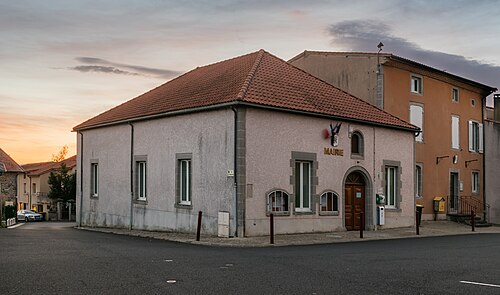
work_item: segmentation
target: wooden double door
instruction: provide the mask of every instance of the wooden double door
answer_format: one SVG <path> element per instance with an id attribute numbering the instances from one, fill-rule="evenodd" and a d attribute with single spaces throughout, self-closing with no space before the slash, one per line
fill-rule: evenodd
<path id="1" fill-rule="evenodd" d="M 364 176 L 358 172 L 354 172 L 349 174 L 346 180 L 345 189 L 345 226 L 347 230 L 360 230 L 362 225 L 364 229 L 364 215 L 361 221 L 361 211 L 366 215 L 365 208 L 365 185 Z"/>

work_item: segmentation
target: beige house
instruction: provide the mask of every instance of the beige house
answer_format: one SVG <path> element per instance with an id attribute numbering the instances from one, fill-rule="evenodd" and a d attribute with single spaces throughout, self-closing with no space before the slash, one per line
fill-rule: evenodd
<path id="1" fill-rule="evenodd" d="M 29 209 L 38 212 L 47 212 L 52 202 L 47 196 L 50 190 L 48 180 L 51 172 L 54 172 L 61 168 L 61 163 L 63 163 L 74 172 L 76 171 L 76 156 L 73 156 L 61 162 L 45 162 L 25 164 L 22 166 L 24 173 L 18 175 L 17 178 L 18 193 L 17 198 L 17 202 L 18 210 L 25 209 Z"/>
<path id="2" fill-rule="evenodd" d="M 470 214 L 472 209 L 482 215 L 487 204 L 485 203 L 483 118 L 485 113 L 485 98 L 497 89 L 396 55 L 384 53 L 321 52 L 313 51 L 305 51 L 288 61 L 293 65 L 343 90 L 348 92 L 397 117 L 410 122 L 421 129 L 415 139 L 415 202 L 424 206 L 423 219 L 446 218 L 446 214 L 457 216 Z M 433 205 L 434 198 L 442 198 L 446 203 L 444 210 L 436 212 Z"/>
<path id="3" fill-rule="evenodd" d="M 150 91 L 84 122 L 73 128 L 77 133 L 77 172 L 77 224 L 84 226 L 117 227 L 134 229 L 196 232 L 198 212 L 202 211 L 202 231 L 208 234 L 219 234 L 227 228 L 230 236 L 256 236 L 269 234 L 270 213 L 275 215 L 275 232 L 280 234 L 356 230 L 362 228 L 373 229 L 414 226 L 414 135 L 418 128 L 310 75 L 261 49 L 260 51 L 194 69 Z M 377 196 L 387 190 L 391 192 L 384 209 L 379 209 Z"/>

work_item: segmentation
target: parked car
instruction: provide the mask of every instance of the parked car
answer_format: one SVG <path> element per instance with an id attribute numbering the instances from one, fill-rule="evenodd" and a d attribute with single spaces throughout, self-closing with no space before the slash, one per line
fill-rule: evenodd
<path id="1" fill-rule="evenodd" d="M 30 221 L 42 221 L 43 219 L 43 215 L 30 210 L 20 210 L 18 211 L 17 212 L 17 219 L 18 221 L 23 220 L 27 222 Z"/>

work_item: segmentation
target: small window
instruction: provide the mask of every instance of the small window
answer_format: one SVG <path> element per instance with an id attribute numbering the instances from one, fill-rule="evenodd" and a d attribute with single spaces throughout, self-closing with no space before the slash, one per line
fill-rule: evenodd
<path id="1" fill-rule="evenodd" d="M 471 101 L 471 106 L 474 107 L 476 106 L 476 100 L 472 98 Z"/>
<path id="2" fill-rule="evenodd" d="M 389 208 L 396 208 L 397 202 L 397 195 L 398 191 L 397 186 L 397 167 L 387 166 L 385 168 L 385 187 L 386 203 L 386 207 Z"/>
<path id="3" fill-rule="evenodd" d="M 91 163 L 91 196 L 94 197 L 98 197 L 98 196 L 99 190 L 98 192 L 99 184 L 99 174 L 98 163 Z"/>
<path id="4" fill-rule="evenodd" d="M 137 161 L 136 164 L 136 199 L 140 201 L 146 201 L 147 197 L 146 193 L 147 191 L 147 168 L 146 161 Z"/>
<path id="5" fill-rule="evenodd" d="M 26 195 L 27 190 L 26 187 L 26 183 L 23 183 L 23 191 Z"/>
<path id="6" fill-rule="evenodd" d="M 457 88 L 452 88 L 452 101 L 455 102 L 459 102 L 459 89 Z"/>
<path id="7" fill-rule="evenodd" d="M 411 92 L 417 94 L 422 94 L 423 87 L 422 86 L 422 77 L 414 75 L 412 75 L 411 78 Z"/>
<path id="8" fill-rule="evenodd" d="M 268 194 L 268 196 L 267 200 L 268 204 L 267 209 L 268 213 L 277 213 L 288 214 L 289 212 L 289 195 L 285 192 L 280 190 L 276 190 Z"/>
<path id="9" fill-rule="evenodd" d="M 416 164 L 415 179 L 415 183 L 416 189 L 415 187 L 416 198 L 422 198 L 423 185 L 422 184 L 422 167 L 419 163 L 417 166 Z"/>
<path id="10" fill-rule="evenodd" d="M 355 131 L 357 132 L 353 132 L 351 136 L 351 154 L 354 156 L 363 156 L 364 152 L 363 150 L 364 150 L 363 138 L 360 132 Z"/>
<path id="11" fill-rule="evenodd" d="M 323 212 L 329 212 L 333 213 L 334 212 L 338 212 L 338 196 L 333 192 L 326 192 L 321 195 L 320 200 L 320 213 Z"/>
<path id="12" fill-rule="evenodd" d="M 182 159 L 184 160 L 179 160 L 179 185 L 180 193 L 179 191 L 180 197 L 180 204 L 185 205 L 191 205 L 191 160 L 189 159 Z"/>
<path id="13" fill-rule="evenodd" d="M 479 172 L 477 171 L 473 171 L 472 174 L 472 193 L 477 194 L 479 193 Z"/>

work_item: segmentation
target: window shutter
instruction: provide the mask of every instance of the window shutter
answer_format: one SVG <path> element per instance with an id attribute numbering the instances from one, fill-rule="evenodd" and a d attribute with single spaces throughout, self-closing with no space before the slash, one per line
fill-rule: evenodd
<path id="1" fill-rule="evenodd" d="M 459 117 L 453 116 L 452 117 L 452 148 L 458 149 L 460 148 L 459 131 Z"/>
<path id="2" fill-rule="evenodd" d="M 483 153 L 483 125 L 484 124 L 480 123 L 478 125 L 478 139 L 479 137 L 478 144 L 478 151 L 479 153 Z"/>
<path id="3" fill-rule="evenodd" d="M 469 151 L 471 151 L 472 152 L 474 148 L 474 138 L 473 133 L 474 135 L 473 128 L 473 123 L 472 121 L 468 121 L 468 129 Z"/>

